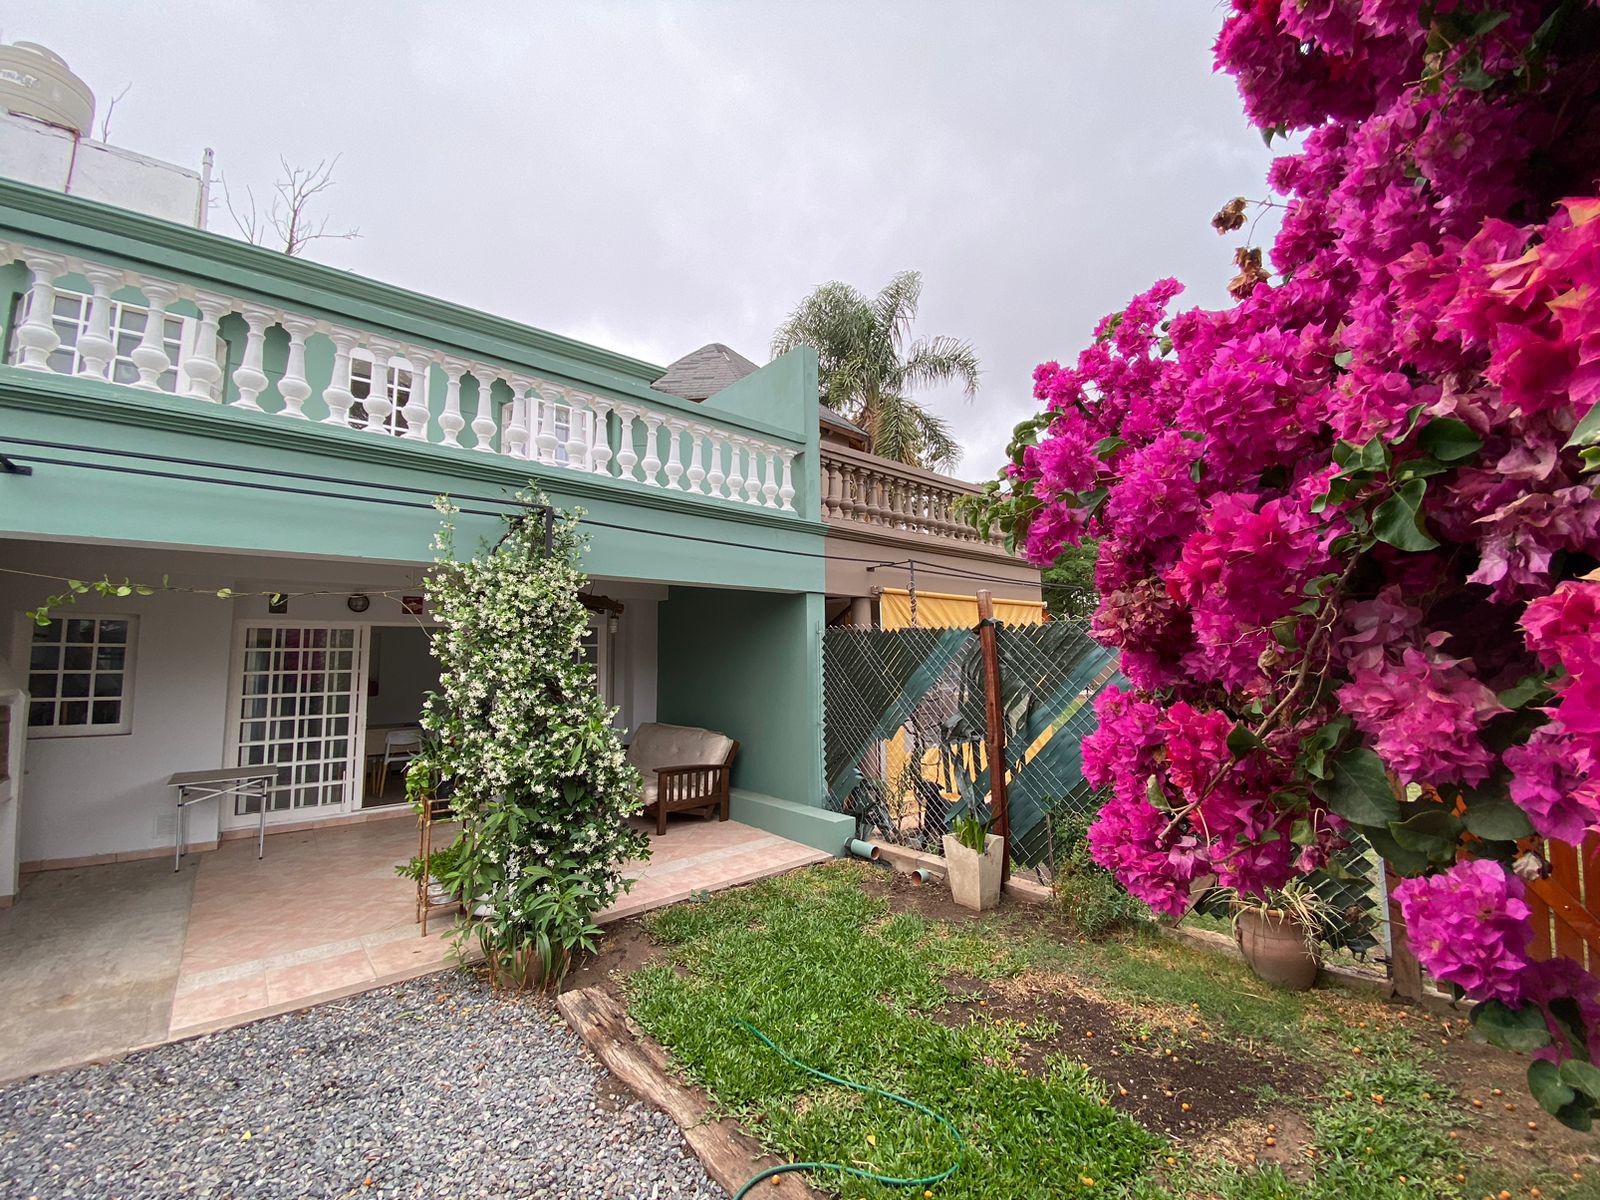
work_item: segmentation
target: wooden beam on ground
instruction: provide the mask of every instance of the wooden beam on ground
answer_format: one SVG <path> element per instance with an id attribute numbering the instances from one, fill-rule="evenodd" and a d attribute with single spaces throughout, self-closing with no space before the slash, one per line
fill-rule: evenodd
<path id="1" fill-rule="evenodd" d="M 681 1129 L 687 1142 L 710 1176 L 731 1195 L 756 1173 L 780 1164 L 732 1121 L 712 1119 L 710 1103 L 699 1093 L 674 1078 L 665 1050 L 649 1039 L 635 1034 L 618 1002 L 602 989 L 593 987 L 566 992 L 557 997 L 556 1006 L 568 1023 L 606 1068 L 640 1099 L 666 1113 Z M 759 1186 L 762 1200 L 824 1200 L 822 1194 L 811 1189 L 798 1173 L 779 1176 Z M 731 1026 L 729 1036 L 739 1036 Z"/>

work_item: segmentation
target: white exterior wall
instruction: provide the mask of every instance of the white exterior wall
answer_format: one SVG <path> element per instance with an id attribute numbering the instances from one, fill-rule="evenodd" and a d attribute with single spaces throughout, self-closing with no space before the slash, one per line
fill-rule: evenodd
<path id="1" fill-rule="evenodd" d="M 18 890 L 18 870 L 20 859 L 17 830 L 26 743 L 25 730 L 26 715 L 24 681 L 0 658 L 0 705 L 10 706 L 12 712 L 9 751 L 10 777 L 0 783 L 0 904 L 9 903 Z"/>
<path id="2" fill-rule="evenodd" d="M 231 600 L 169 592 L 142 598 L 84 597 L 71 613 L 137 616 L 129 734 L 26 738 L 21 795 L 9 802 L 0 794 L 0 897 L 8 862 L 53 864 L 171 851 L 175 832 L 173 798 L 163 782 L 171 773 L 223 765 L 232 701 L 232 651 L 237 620 L 269 617 L 267 597 L 250 595 Z M 421 568 L 323 560 L 298 560 L 115 547 L 59 546 L 0 540 L 0 559 L 9 568 L 69 577 L 150 580 L 168 574 L 173 585 L 238 591 L 326 589 L 332 594 L 294 598 L 287 615 L 290 619 L 417 627 L 395 597 L 378 596 L 377 591 L 420 592 Z M 619 721 L 629 731 L 656 716 L 657 587 L 597 580 L 593 589 L 627 604 L 609 649 Z M 0 676 L 6 663 L 24 684 L 31 628 L 19 615 L 59 588 L 13 575 L 0 575 Z M 196 846 L 218 839 L 220 805 L 207 801 L 188 810 L 188 840 Z M 371 595 L 368 612 L 354 615 L 345 602 L 352 591 Z"/>
<path id="3" fill-rule="evenodd" d="M 70 131 L 0 111 L 0 172 L 12 179 L 201 229 L 205 222 L 204 185 L 200 173 L 84 137 L 76 138 Z"/>

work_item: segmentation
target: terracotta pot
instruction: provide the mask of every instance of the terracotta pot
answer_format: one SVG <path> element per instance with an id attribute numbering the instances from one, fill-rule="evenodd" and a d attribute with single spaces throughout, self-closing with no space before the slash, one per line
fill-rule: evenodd
<path id="1" fill-rule="evenodd" d="M 943 836 L 943 846 L 947 875 L 954 903 L 978 911 L 994 908 L 998 903 L 1001 891 L 1004 845 L 1001 838 L 994 834 L 987 835 L 984 852 L 980 854 L 965 846 L 951 833 Z"/>
<path id="2" fill-rule="evenodd" d="M 1309 941 L 1304 926 L 1281 912 L 1246 909 L 1238 914 L 1236 935 L 1241 952 L 1256 975 L 1265 982 L 1290 991 L 1306 991 L 1315 983 L 1320 966 L 1320 958 Z"/>

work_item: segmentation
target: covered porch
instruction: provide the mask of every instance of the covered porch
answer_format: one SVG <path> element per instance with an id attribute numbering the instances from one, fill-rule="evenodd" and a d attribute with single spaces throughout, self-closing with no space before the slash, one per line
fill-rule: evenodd
<path id="1" fill-rule="evenodd" d="M 407 813 L 357 824 L 300 829 L 270 834 L 261 861 L 253 838 L 225 839 L 215 852 L 188 858 L 176 873 L 169 859 L 146 859 L 35 873 L 27 878 L 14 906 L 0 915 L 0 1081 L 247 1022 L 449 967 L 450 913 L 437 909 L 424 938 L 415 919 L 415 885 L 393 870 L 417 851 L 417 828 Z M 674 817 L 663 837 L 651 833 L 651 858 L 626 872 L 639 882 L 600 919 L 606 924 L 686 899 L 695 893 L 735 886 L 827 859 L 828 854 L 744 823 Z"/>

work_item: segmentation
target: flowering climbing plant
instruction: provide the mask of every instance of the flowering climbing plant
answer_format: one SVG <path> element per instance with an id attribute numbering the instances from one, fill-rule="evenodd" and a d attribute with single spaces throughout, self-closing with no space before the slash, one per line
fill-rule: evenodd
<path id="1" fill-rule="evenodd" d="M 1258 894 L 1315 869 L 1356 833 L 1404 880 L 1396 890 L 1415 954 L 1434 977 L 1477 999 L 1473 1023 L 1491 1042 L 1537 1053 L 1528 1080 L 1540 1103 L 1570 1125 L 1587 1129 L 1600 1109 L 1600 984 L 1572 959 L 1533 959 L 1528 886 L 1543 875 L 1542 838 L 1575 840 L 1600 827 L 1600 38 L 1600 5 L 1584 0 L 1234 0 L 1215 47 L 1217 67 L 1235 77 L 1248 116 L 1268 140 L 1301 135 L 1267 177 L 1282 221 L 1269 247 L 1242 246 L 1228 309 L 1174 311 L 1181 285 L 1164 279 L 1101 322 L 1074 363 L 1042 363 L 1033 378 L 1042 413 L 1018 427 L 1009 467 L 973 508 L 976 523 L 996 523 L 1041 566 L 1087 537 L 1099 538 L 1094 635 L 1119 651 L 1128 686 L 1102 695 L 1098 731 L 1084 743 L 1085 772 L 1110 795 L 1089 833 L 1095 858 L 1152 907 L 1177 916 L 1203 881 Z M 1213 220 L 1223 234 L 1243 228 L 1254 204 L 1239 198 Z"/>
<path id="2" fill-rule="evenodd" d="M 431 644 L 440 665 L 440 683 L 424 708 L 425 751 L 407 775 L 446 790 L 462 829 L 453 871 L 442 881 L 467 900 L 473 916 L 456 935 L 482 948 L 497 986 L 554 986 L 577 951 L 593 949 L 595 916 L 629 886 L 622 865 L 648 856 L 647 838 L 624 820 L 642 808 L 639 774 L 630 766 L 580 645 L 589 620 L 578 596 L 585 580 L 578 563 L 585 543 L 576 516 L 550 514 L 543 497 L 529 491 L 516 497 L 527 508 L 509 519 L 503 538 L 468 558 L 457 559 L 451 505 L 438 502 L 446 515 L 435 541 L 436 558 L 426 582 L 430 608 L 439 623 Z"/>

